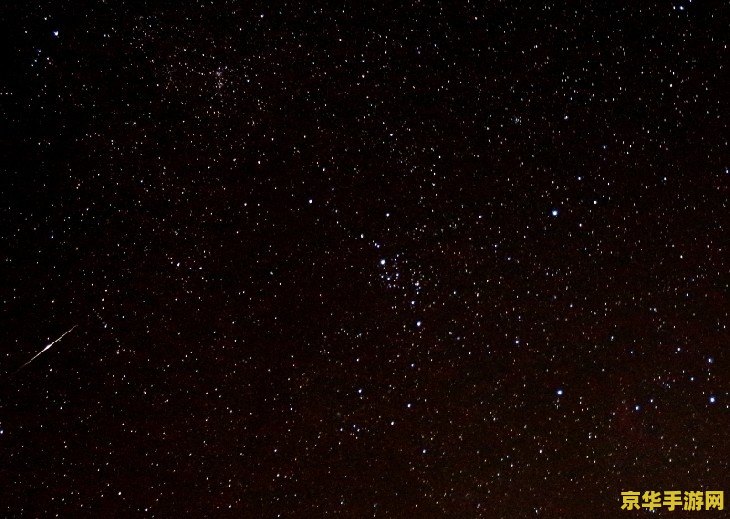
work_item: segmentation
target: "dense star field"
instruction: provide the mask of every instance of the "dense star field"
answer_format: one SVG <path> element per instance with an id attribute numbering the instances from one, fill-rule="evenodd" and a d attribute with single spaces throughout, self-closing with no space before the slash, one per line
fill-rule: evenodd
<path id="1" fill-rule="evenodd" d="M 394 4 L 205 1 L 196 3 L 20 2 L 0 7 L 6 60 L 0 85 L 2 128 L 0 200 L 0 515 L 8 517 L 171 517 L 613 517 L 645 514 L 620 510 L 622 490 L 730 490 L 730 353 L 728 349 L 728 44 L 730 9 L 726 2 L 454 2 L 425 0 Z"/>

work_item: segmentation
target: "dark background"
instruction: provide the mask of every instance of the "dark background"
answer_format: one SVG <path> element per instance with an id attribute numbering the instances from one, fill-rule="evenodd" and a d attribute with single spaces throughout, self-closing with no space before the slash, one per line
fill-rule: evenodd
<path id="1" fill-rule="evenodd" d="M 0 86 L 2 179 L 0 185 L 0 509 L 5 516 L 470 517 L 610 517 L 639 514 L 620 511 L 621 490 L 729 490 L 728 279 L 727 2 L 668 2 L 439 2 L 326 4 L 253 2 L 17 2 L 0 7 L 5 58 Z M 17 368 L 75 324 L 77 328 L 19 372 Z"/>

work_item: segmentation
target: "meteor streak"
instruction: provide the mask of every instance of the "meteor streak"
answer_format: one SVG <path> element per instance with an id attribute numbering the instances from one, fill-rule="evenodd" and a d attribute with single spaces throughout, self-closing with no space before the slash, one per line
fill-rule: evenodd
<path id="1" fill-rule="evenodd" d="M 16 373 L 24 368 L 49 349 L 77 327 L 77 325 L 74 325 L 60 336 L 56 339 L 47 345 L 45 347 L 29 360 L 17 369 L 15 373 Z"/>

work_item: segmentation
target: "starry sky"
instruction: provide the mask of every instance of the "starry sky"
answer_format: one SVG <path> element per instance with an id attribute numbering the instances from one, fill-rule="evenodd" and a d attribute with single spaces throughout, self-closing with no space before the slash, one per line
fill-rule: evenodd
<path id="1" fill-rule="evenodd" d="M 248 517 L 617 517 L 623 490 L 729 490 L 728 207 L 727 59 L 729 8 L 726 2 L 458 2 L 414 0 L 400 3 L 198 2 L 11 2 L 0 9 L 6 58 L 0 87 L 2 178 L 0 182 L 0 510 L 3 516 Z"/>

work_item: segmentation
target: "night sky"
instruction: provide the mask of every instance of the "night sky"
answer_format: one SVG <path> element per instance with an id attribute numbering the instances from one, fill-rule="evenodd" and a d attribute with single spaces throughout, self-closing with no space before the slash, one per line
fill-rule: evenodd
<path id="1" fill-rule="evenodd" d="M 424 0 L 394 3 L 223 2 L 10 2 L 0 8 L 5 61 L 1 82 L 0 273 L 0 515 L 8 517 L 506 517 L 645 517 L 645 511 L 620 511 L 622 490 L 730 490 L 730 352 L 728 348 L 728 50 L 730 7 L 726 2 L 442 2 Z"/>

